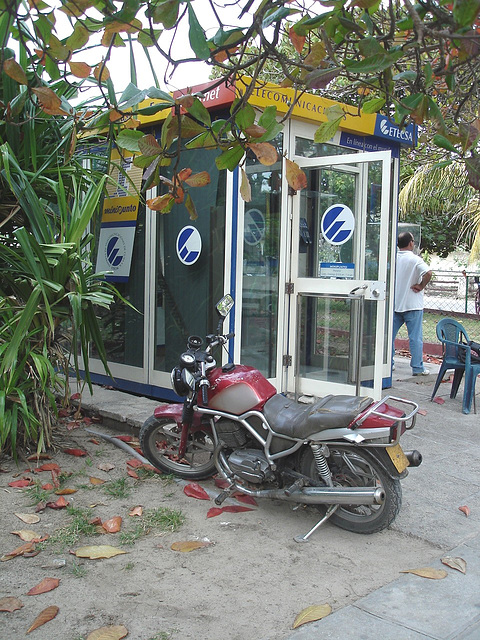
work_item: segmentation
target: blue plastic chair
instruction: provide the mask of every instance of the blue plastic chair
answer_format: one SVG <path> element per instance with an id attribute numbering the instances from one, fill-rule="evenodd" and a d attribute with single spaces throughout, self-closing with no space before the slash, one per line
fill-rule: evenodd
<path id="1" fill-rule="evenodd" d="M 451 389 L 450 398 L 455 398 L 462 379 L 465 373 L 465 379 L 462 412 L 469 415 L 473 398 L 474 410 L 476 414 L 475 397 L 475 383 L 480 370 L 480 364 L 471 364 L 471 349 L 468 345 L 469 337 L 464 327 L 458 322 L 449 318 L 443 318 L 436 326 L 437 339 L 442 343 L 443 359 L 431 397 L 432 401 L 436 393 L 446 371 L 454 368 L 454 376 Z"/>

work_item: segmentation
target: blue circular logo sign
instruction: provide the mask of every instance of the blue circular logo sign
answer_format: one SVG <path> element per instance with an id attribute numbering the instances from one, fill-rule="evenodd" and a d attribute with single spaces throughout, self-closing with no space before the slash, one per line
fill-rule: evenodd
<path id="1" fill-rule="evenodd" d="M 117 268 L 121 265 L 125 258 L 126 250 L 125 244 L 123 240 L 124 239 L 117 235 L 112 235 L 108 240 L 106 245 L 105 252 L 106 260 L 109 265 L 113 268 Z"/>
<path id="2" fill-rule="evenodd" d="M 345 205 L 339 204 L 335 204 L 328 208 L 323 215 L 321 222 L 321 228 L 322 234 L 326 241 L 333 245 L 341 245 L 348 241 L 353 234 L 355 226 L 355 219 L 353 213 L 350 208 Z"/>
<path id="3" fill-rule="evenodd" d="M 199 232 L 194 226 L 186 226 L 178 233 L 176 244 L 176 248 L 178 257 L 181 262 L 186 265 L 192 265 L 199 259 L 202 248 L 202 240 Z"/>
<path id="4" fill-rule="evenodd" d="M 245 212 L 244 229 L 244 239 L 247 244 L 253 246 L 259 243 L 264 238 L 265 232 L 265 219 L 263 213 L 257 209 L 251 209 Z"/>

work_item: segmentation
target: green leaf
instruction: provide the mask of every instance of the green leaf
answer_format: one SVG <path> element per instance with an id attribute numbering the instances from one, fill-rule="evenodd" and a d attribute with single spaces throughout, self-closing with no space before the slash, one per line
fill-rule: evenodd
<path id="1" fill-rule="evenodd" d="M 377 113 L 385 104 L 385 98 L 374 98 L 365 102 L 361 105 L 362 111 L 367 114 Z"/>
<path id="2" fill-rule="evenodd" d="M 157 30 L 153 30 L 153 39 L 151 34 L 144 31 L 140 32 L 137 37 L 138 42 L 143 46 L 148 48 L 149 47 L 155 46 L 163 31 L 159 29 Z"/>
<path id="3" fill-rule="evenodd" d="M 480 0 L 454 0 L 453 7 L 453 15 L 454 19 L 460 27 L 468 27 L 472 26 L 480 11 Z"/>
<path id="4" fill-rule="evenodd" d="M 125 150 L 139 153 L 140 151 L 138 143 L 139 139 L 143 137 L 144 135 L 143 131 L 131 130 L 122 130 L 116 138 L 116 144 L 121 148 L 125 149 Z"/>
<path id="5" fill-rule="evenodd" d="M 446 137 L 439 134 L 436 134 L 433 139 L 433 143 L 437 146 L 447 150 L 453 153 L 459 154 L 460 153 L 455 147 Z"/>
<path id="6" fill-rule="evenodd" d="M 89 31 L 85 28 L 81 22 L 76 22 L 75 24 L 73 33 L 67 39 L 65 43 L 68 48 L 74 50 L 80 50 L 88 43 L 90 35 Z"/>
<path id="7" fill-rule="evenodd" d="M 210 56 L 210 51 L 204 31 L 199 23 L 191 3 L 188 3 L 189 34 L 189 41 L 193 51 L 198 58 L 202 60 L 207 60 Z"/>
<path id="8" fill-rule="evenodd" d="M 266 12 L 268 13 L 262 22 L 262 29 L 265 29 L 272 24 L 281 22 L 285 18 L 292 14 L 296 13 L 298 11 L 290 9 L 286 7 L 281 7 L 278 9 L 274 10 L 270 13 Z"/>
<path id="9" fill-rule="evenodd" d="M 417 73 L 414 71 L 408 70 L 400 73 L 396 74 L 393 76 L 393 80 L 398 81 L 402 80 L 411 81 L 415 81 L 417 78 Z"/>
<path id="10" fill-rule="evenodd" d="M 212 125 L 211 124 L 211 118 L 210 114 L 202 102 L 197 98 L 195 98 L 192 106 L 186 108 L 186 110 L 197 120 L 208 126 Z"/>
<path id="11" fill-rule="evenodd" d="M 388 68 L 404 55 L 400 50 L 393 53 L 388 53 L 384 52 L 371 56 L 359 61 L 345 60 L 345 66 L 350 73 L 378 73 Z"/>
<path id="12" fill-rule="evenodd" d="M 235 118 L 235 122 L 239 128 L 243 131 L 249 127 L 254 123 L 255 119 L 255 109 L 248 103 L 236 113 Z"/>
<path id="13" fill-rule="evenodd" d="M 338 129 L 343 118 L 339 118 L 332 121 L 322 123 L 319 128 L 315 131 L 314 138 L 314 143 L 323 143 L 329 141 L 334 136 Z"/>
<path id="14" fill-rule="evenodd" d="M 127 109 L 132 106 L 137 105 L 145 99 L 146 91 L 138 89 L 138 87 L 132 83 L 129 83 L 124 91 L 121 96 L 118 102 L 119 107 L 123 110 Z"/>
<path id="15" fill-rule="evenodd" d="M 236 144 L 223 152 L 220 156 L 218 156 L 215 160 L 216 165 L 219 170 L 227 169 L 232 171 L 236 168 L 243 157 L 245 152 L 243 148 L 240 144 Z"/>
<path id="16" fill-rule="evenodd" d="M 162 23 L 166 30 L 173 28 L 176 24 L 178 19 L 179 5 L 180 4 L 179 0 L 168 0 L 156 4 L 152 10 L 150 9 L 153 20 L 156 23 Z"/>
<path id="17" fill-rule="evenodd" d="M 175 101 L 171 95 L 155 87 L 150 87 L 147 91 L 146 95 L 150 98 L 155 99 L 163 100 L 171 106 L 175 106 Z"/>

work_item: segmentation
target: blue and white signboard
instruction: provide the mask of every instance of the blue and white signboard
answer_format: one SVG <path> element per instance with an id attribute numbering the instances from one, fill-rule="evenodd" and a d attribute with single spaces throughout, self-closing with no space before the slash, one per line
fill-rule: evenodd
<path id="1" fill-rule="evenodd" d="M 325 263 L 321 262 L 320 265 L 320 277 L 324 278 L 335 279 L 354 279 L 355 273 L 355 267 L 354 263 Z"/>
<path id="2" fill-rule="evenodd" d="M 323 215 L 321 222 L 321 231 L 324 238 L 329 244 L 337 246 L 346 243 L 352 237 L 355 226 L 355 219 L 352 211 L 348 206 L 341 204 L 334 204 L 327 209 Z"/>
<path id="3" fill-rule="evenodd" d="M 181 229 L 177 237 L 176 246 L 177 255 L 180 261 L 185 265 L 189 266 L 194 264 L 199 259 L 202 248 L 202 240 L 198 229 L 192 226 L 187 226 Z"/>

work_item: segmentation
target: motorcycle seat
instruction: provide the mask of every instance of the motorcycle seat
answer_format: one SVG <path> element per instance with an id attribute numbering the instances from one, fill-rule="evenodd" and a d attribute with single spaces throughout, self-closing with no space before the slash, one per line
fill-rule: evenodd
<path id="1" fill-rule="evenodd" d="M 292 438 L 307 438 L 314 434 L 324 430 L 331 429 L 346 428 L 362 412 L 373 402 L 372 398 L 342 395 L 329 395 L 319 399 L 312 404 L 299 403 L 280 394 L 277 394 L 266 402 L 264 409 L 264 414 L 272 428 L 274 432 Z"/>

